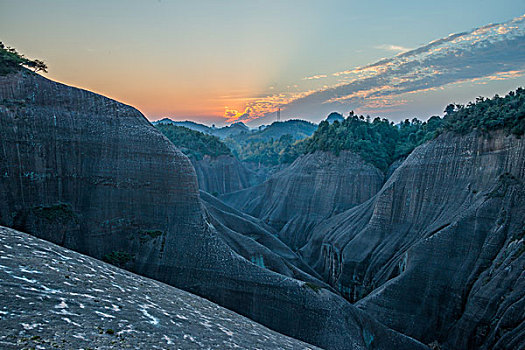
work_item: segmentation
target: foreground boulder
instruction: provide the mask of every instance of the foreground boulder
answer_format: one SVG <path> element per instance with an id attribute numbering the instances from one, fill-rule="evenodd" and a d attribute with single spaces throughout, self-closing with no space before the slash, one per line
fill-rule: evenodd
<path id="1" fill-rule="evenodd" d="M 162 348 L 200 349 L 207 348 L 231 349 L 235 348 L 252 349 L 256 348 L 275 349 L 313 349 L 314 347 L 270 330 L 246 318 L 199 297 L 159 282 L 145 278 L 12 229 L 0 227 L 1 258 L 0 265 L 0 348 L 5 349 L 34 348 L 64 348 L 69 349 L 92 348 L 139 348 L 143 349 Z"/>
<path id="2" fill-rule="evenodd" d="M 378 192 L 384 181 L 384 175 L 372 165 L 364 162 L 360 157 L 350 151 L 342 151 L 339 156 L 326 152 L 318 152 L 307 154 L 300 157 L 290 166 L 275 174 L 263 184 L 240 191 L 224 195 L 220 197 L 225 202 L 235 208 L 245 212 L 262 220 L 277 230 L 279 238 L 294 250 L 300 249 L 308 240 L 311 229 L 325 219 L 341 212 L 367 200 Z"/>
<path id="3" fill-rule="evenodd" d="M 26 71 L 0 77 L 0 146 L 0 225 L 12 227 L 97 258 L 101 258 L 130 270 L 197 294 L 285 334 L 325 348 L 342 349 L 350 348 L 399 349 L 424 348 L 421 344 L 380 324 L 339 296 L 319 286 L 276 273 L 246 259 L 232 250 L 205 216 L 199 195 L 195 171 L 187 157 L 180 152 L 135 109 L 93 93 L 56 83 Z"/>
<path id="4" fill-rule="evenodd" d="M 525 165 L 525 145 L 523 140 L 499 131 L 486 135 L 474 132 L 464 136 L 449 133 L 419 147 L 394 172 L 378 194 L 368 201 L 328 220 L 316 228 L 309 243 L 302 250 L 303 256 L 324 278 L 347 298 L 388 326 L 428 343 L 437 342 L 451 349 L 503 349 L 520 348 L 525 342 Z"/>

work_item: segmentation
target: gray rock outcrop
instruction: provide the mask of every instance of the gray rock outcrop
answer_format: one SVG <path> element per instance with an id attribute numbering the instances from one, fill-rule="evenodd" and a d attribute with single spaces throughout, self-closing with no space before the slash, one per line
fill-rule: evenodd
<path id="1" fill-rule="evenodd" d="M 245 167 L 243 163 L 233 156 L 223 155 L 216 157 L 205 155 L 201 160 L 192 159 L 192 163 L 196 171 L 199 187 L 202 190 L 215 195 L 223 194 L 241 190 L 262 182 L 259 175 Z"/>
<path id="2" fill-rule="evenodd" d="M 320 287 L 331 289 L 331 287 L 320 280 L 319 275 L 286 245 L 277 238 L 275 230 L 261 221 L 230 207 L 213 196 L 201 190 L 200 196 L 204 204 L 208 220 L 214 227 L 221 237 L 235 252 L 257 265 L 286 276 L 312 283 Z"/>
<path id="3" fill-rule="evenodd" d="M 525 345 L 525 182 L 525 145 L 523 140 L 498 131 L 485 136 L 474 132 L 465 136 L 446 134 L 417 148 L 393 173 L 379 193 L 370 200 L 330 219 L 315 228 L 312 238 L 302 251 L 302 255 L 328 282 L 361 308 L 392 328 L 428 343 L 436 341 L 448 349 L 516 349 Z"/>
<path id="4" fill-rule="evenodd" d="M 270 330 L 246 318 L 204 299 L 165 284 L 139 276 L 113 266 L 12 229 L 0 227 L 0 249 L 2 258 L 0 264 L 0 345 L 1 349 L 40 348 L 78 349 L 82 348 L 115 349 L 137 348 L 144 349 L 205 349 L 252 349 L 256 348 L 275 349 L 313 349 L 314 347 Z"/>
<path id="5" fill-rule="evenodd" d="M 384 175 L 375 167 L 365 162 L 358 156 L 348 151 L 343 151 L 339 156 L 326 152 L 319 152 L 303 155 L 288 167 L 275 174 L 265 182 L 260 185 L 240 191 L 220 196 L 222 200 L 233 207 L 260 219 L 277 230 L 280 239 L 295 250 L 300 248 L 308 241 L 310 232 L 313 227 L 329 217 L 348 209 L 369 199 L 379 191 L 384 181 Z"/>

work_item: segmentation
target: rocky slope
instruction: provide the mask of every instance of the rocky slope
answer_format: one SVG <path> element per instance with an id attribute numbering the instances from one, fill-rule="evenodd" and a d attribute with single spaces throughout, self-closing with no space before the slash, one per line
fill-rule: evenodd
<path id="1" fill-rule="evenodd" d="M 255 264 L 284 275 L 330 289 L 330 286 L 320 281 L 320 276 L 286 245 L 277 238 L 275 230 L 259 220 L 228 206 L 213 196 L 201 190 L 200 195 L 206 210 L 208 220 L 214 227 L 226 243 L 237 253 Z"/>
<path id="2" fill-rule="evenodd" d="M 248 319 L 199 297 L 159 282 L 139 276 L 61 247 L 14 230 L 0 227 L 0 250 L 2 258 L 0 262 L 0 345 L 1 349 L 42 348 L 77 349 L 84 348 L 108 349 L 112 348 L 159 349 L 173 348 L 190 349 L 216 348 L 225 349 L 313 349 L 314 347 L 270 330 Z"/>
<path id="3" fill-rule="evenodd" d="M 28 71 L 0 77 L 0 225 L 10 226 L 97 258 L 102 258 L 136 272 L 205 297 L 280 332 L 325 348 L 388 349 L 394 346 L 401 349 L 423 348 L 421 344 L 383 326 L 338 296 L 323 288 L 276 273 L 247 260 L 230 248 L 206 217 L 199 196 L 196 174 L 189 160 L 162 135 L 135 109 L 93 93 L 56 83 Z"/>
<path id="4" fill-rule="evenodd" d="M 362 309 L 373 315 L 386 325 L 428 343 L 436 341 L 448 349 L 516 349 L 525 345 L 525 189 L 525 145 L 523 140 L 498 131 L 486 136 L 474 132 L 463 137 L 448 133 L 419 147 L 396 169 L 378 194 L 368 201 L 328 220 L 316 228 L 309 243 L 302 251 L 304 257 L 331 284 Z"/>
<path id="5" fill-rule="evenodd" d="M 200 189 L 212 194 L 224 194 L 244 189 L 262 182 L 259 175 L 245 167 L 239 160 L 232 156 L 224 155 L 213 157 L 205 155 L 201 160 L 192 159 L 191 160 L 197 174 L 198 182 Z"/>
<path id="6" fill-rule="evenodd" d="M 279 238 L 293 249 L 300 249 L 308 240 L 311 229 L 326 218 L 341 212 L 367 200 L 379 191 L 384 180 L 384 175 L 377 169 L 371 165 L 364 162 L 359 156 L 345 150 L 338 156 L 324 152 L 318 152 L 301 156 L 290 166 L 275 174 L 263 184 L 219 197 L 224 201 L 235 208 L 261 219 L 279 232 Z"/>

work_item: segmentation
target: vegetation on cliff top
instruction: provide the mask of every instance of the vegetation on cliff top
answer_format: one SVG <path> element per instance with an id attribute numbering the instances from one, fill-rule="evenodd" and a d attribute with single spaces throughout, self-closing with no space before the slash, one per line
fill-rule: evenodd
<path id="1" fill-rule="evenodd" d="M 293 162 L 300 154 L 295 146 L 296 142 L 290 134 L 286 134 L 276 139 L 270 138 L 269 140 L 249 141 L 241 145 L 228 139 L 228 146 L 232 148 L 233 153 L 241 160 L 247 162 L 251 162 L 269 166 Z"/>
<path id="2" fill-rule="evenodd" d="M 511 91 L 504 98 L 496 95 L 491 99 L 478 97 L 475 102 L 471 102 L 466 105 L 455 104 L 451 104 L 446 107 L 444 121 L 445 119 L 444 129 L 458 133 L 465 134 L 473 130 L 479 130 L 484 132 L 488 132 L 499 129 L 505 130 L 517 136 L 522 136 L 525 132 L 525 89 L 519 88 L 515 91 Z"/>
<path id="3" fill-rule="evenodd" d="M 519 137 L 525 133 L 525 89 L 519 88 L 503 97 L 496 96 L 491 99 L 480 97 L 467 105 L 451 104 L 445 108 L 445 118 L 435 116 L 424 122 L 415 118 L 396 124 L 386 119 L 376 118 L 372 120 L 368 117 L 355 115 L 352 111 L 344 120 L 333 117 L 321 122 L 315 131 L 315 125 L 308 122 L 295 120 L 284 122 L 277 122 L 261 130 L 250 133 L 242 133 L 233 137 L 226 138 L 223 143 L 216 137 L 172 125 L 156 125 L 164 134 L 186 153 L 200 159 L 205 154 L 216 156 L 222 154 L 233 154 L 243 161 L 258 163 L 262 165 L 271 166 L 293 162 L 300 155 L 314 152 L 318 150 L 332 152 L 337 155 L 344 150 L 355 152 L 382 171 L 386 171 L 394 161 L 410 154 L 414 148 L 444 132 L 448 131 L 464 134 L 474 130 L 485 132 L 502 129 Z M 312 137 L 306 137 L 312 132 Z"/>
<path id="4" fill-rule="evenodd" d="M 451 104 L 446 107 L 444 118 L 435 116 L 424 122 L 417 119 L 407 120 L 399 124 L 395 124 L 385 119 L 376 118 L 372 121 L 362 116 L 358 116 L 351 112 L 349 116 L 341 122 L 336 120 L 331 124 L 326 121 L 321 122 L 313 136 L 295 145 L 296 149 L 294 154 L 309 153 L 319 150 L 332 152 L 337 155 L 343 150 L 350 150 L 357 153 L 366 161 L 385 171 L 395 160 L 407 156 L 414 148 L 446 131 L 450 131 L 463 134 L 476 130 L 487 132 L 502 129 L 519 137 L 525 133 L 525 90 L 519 87 L 516 91 L 512 91 L 504 97 L 495 96 L 492 100 L 481 97 L 466 105 Z"/>
<path id="5" fill-rule="evenodd" d="M 24 67 L 32 69 L 36 72 L 40 71 L 47 72 L 47 66 L 43 61 L 39 60 L 32 60 L 27 58 L 23 55 L 19 53 L 13 48 L 5 46 L 1 41 L 0 43 L 0 76 L 9 74 L 14 73 L 18 71 Z"/>
<path id="6" fill-rule="evenodd" d="M 303 153 L 311 153 L 319 150 L 332 152 L 337 155 L 343 150 L 349 150 L 358 154 L 366 161 L 371 163 L 384 172 L 395 160 L 408 154 L 418 145 L 435 136 L 436 132 L 442 125 L 442 119 L 438 117 L 432 117 L 426 123 L 417 119 L 407 120 L 397 125 L 385 119 L 376 118 L 372 121 L 362 116 L 358 116 L 351 112 L 349 116 L 341 122 L 336 120 L 331 124 L 327 121 L 321 122 L 318 129 L 311 138 L 306 139 L 296 146 L 300 148 Z"/>
<path id="7" fill-rule="evenodd" d="M 299 155 L 298 150 L 294 146 L 297 140 L 301 140 L 310 136 L 316 131 L 317 125 L 307 121 L 301 120 L 289 120 L 282 122 L 275 122 L 257 131 L 249 133 L 243 133 L 236 135 L 232 135 L 224 140 L 227 145 L 240 160 L 270 166 L 277 165 L 283 163 L 291 163 Z"/>
<path id="8" fill-rule="evenodd" d="M 206 155 L 216 157 L 222 155 L 231 155 L 231 151 L 218 137 L 206 134 L 183 127 L 170 124 L 159 124 L 155 127 L 160 131 L 176 146 L 185 154 L 197 160 L 201 160 Z"/>

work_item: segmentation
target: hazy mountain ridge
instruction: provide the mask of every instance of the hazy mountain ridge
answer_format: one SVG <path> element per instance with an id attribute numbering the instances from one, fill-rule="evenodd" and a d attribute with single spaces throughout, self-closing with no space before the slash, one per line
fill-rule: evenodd
<path id="1" fill-rule="evenodd" d="M 245 124 L 241 122 L 233 123 L 230 125 L 222 127 L 210 127 L 203 124 L 198 123 L 191 121 L 175 121 L 168 118 L 165 118 L 160 120 L 153 122 L 153 125 L 174 125 L 184 127 L 207 134 L 219 137 L 221 139 L 242 133 L 246 132 L 250 132 L 250 130 Z"/>

